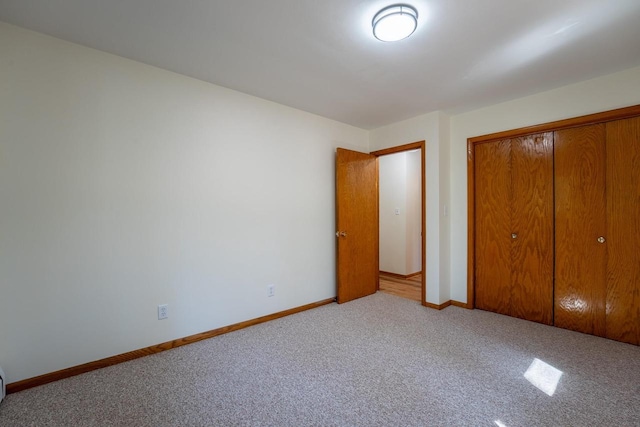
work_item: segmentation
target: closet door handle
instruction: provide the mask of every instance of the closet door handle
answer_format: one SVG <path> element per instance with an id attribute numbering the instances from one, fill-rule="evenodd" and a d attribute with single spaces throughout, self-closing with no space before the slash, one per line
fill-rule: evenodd
<path id="1" fill-rule="evenodd" d="M 602 244 L 606 242 L 606 239 L 602 236 L 600 236 L 597 240 L 598 242 Z"/>
<path id="2" fill-rule="evenodd" d="M 512 233 L 511 236 L 512 239 L 517 239 L 518 235 L 516 233 Z"/>

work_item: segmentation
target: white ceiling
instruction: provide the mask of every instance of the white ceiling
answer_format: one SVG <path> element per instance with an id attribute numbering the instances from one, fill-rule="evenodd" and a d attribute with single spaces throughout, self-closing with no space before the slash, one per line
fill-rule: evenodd
<path id="1" fill-rule="evenodd" d="M 363 128 L 370 129 L 437 110 L 458 113 L 640 65 L 640 0 L 406 0 L 419 10 L 419 27 L 410 38 L 394 43 L 382 43 L 371 35 L 371 20 L 376 11 L 396 1 L 388 0 L 0 0 L 0 20 L 240 91 Z"/>

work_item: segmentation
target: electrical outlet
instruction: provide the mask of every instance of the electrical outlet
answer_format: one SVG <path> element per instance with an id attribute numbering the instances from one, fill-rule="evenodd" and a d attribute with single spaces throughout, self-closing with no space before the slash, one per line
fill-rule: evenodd
<path id="1" fill-rule="evenodd" d="M 273 297 L 275 294 L 275 285 L 271 284 L 267 286 L 267 296 L 269 297 Z"/>
<path id="2" fill-rule="evenodd" d="M 158 320 L 168 319 L 168 304 L 161 304 L 163 305 L 158 305 Z"/>

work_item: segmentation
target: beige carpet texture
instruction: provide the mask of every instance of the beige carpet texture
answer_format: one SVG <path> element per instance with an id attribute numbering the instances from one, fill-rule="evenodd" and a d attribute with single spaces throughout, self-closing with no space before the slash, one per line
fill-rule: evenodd
<path id="1" fill-rule="evenodd" d="M 441 311 L 424 308 L 417 302 L 381 293 L 342 305 L 332 304 L 172 350 L 9 395 L 0 406 L 0 426 L 426 426 L 640 426 L 640 347 L 477 310 L 450 307 Z"/>

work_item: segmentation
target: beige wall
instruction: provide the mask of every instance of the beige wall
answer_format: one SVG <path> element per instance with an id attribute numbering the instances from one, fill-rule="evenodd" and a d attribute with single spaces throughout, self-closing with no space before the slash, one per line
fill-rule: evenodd
<path id="1" fill-rule="evenodd" d="M 368 132 L 363 130 L 172 73 L 0 23 L 0 361 L 9 383 L 328 298 L 335 297 L 334 163 L 336 146 L 368 151 Z M 157 304 L 169 304 L 169 320 L 157 321 Z M 276 297 L 267 298 L 267 284 L 276 284 Z"/>
<path id="2" fill-rule="evenodd" d="M 406 207 L 407 217 L 406 236 L 405 240 L 406 248 L 406 263 L 405 274 L 412 274 L 421 271 L 422 267 L 422 240 L 421 236 L 422 228 L 422 207 L 421 190 L 422 186 L 421 161 L 421 150 L 415 150 L 406 153 L 406 182 L 407 202 Z"/>
<path id="3" fill-rule="evenodd" d="M 380 240 L 379 263 L 379 270 L 403 275 L 407 274 L 406 267 L 407 258 L 406 245 L 407 213 L 407 166 L 405 152 L 379 157 L 379 236 Z"/>
<path id="4" fill-rule="evenodd" d="M 421 271 L 421 203 L 420 182 L 421 178 L 420 151 L 412 151 L 383 156 L 379 157 L 379 195 L 380 213 L 379 217 L 380 243 L 379 267 L 382 271 L 405 275 Z"/>

